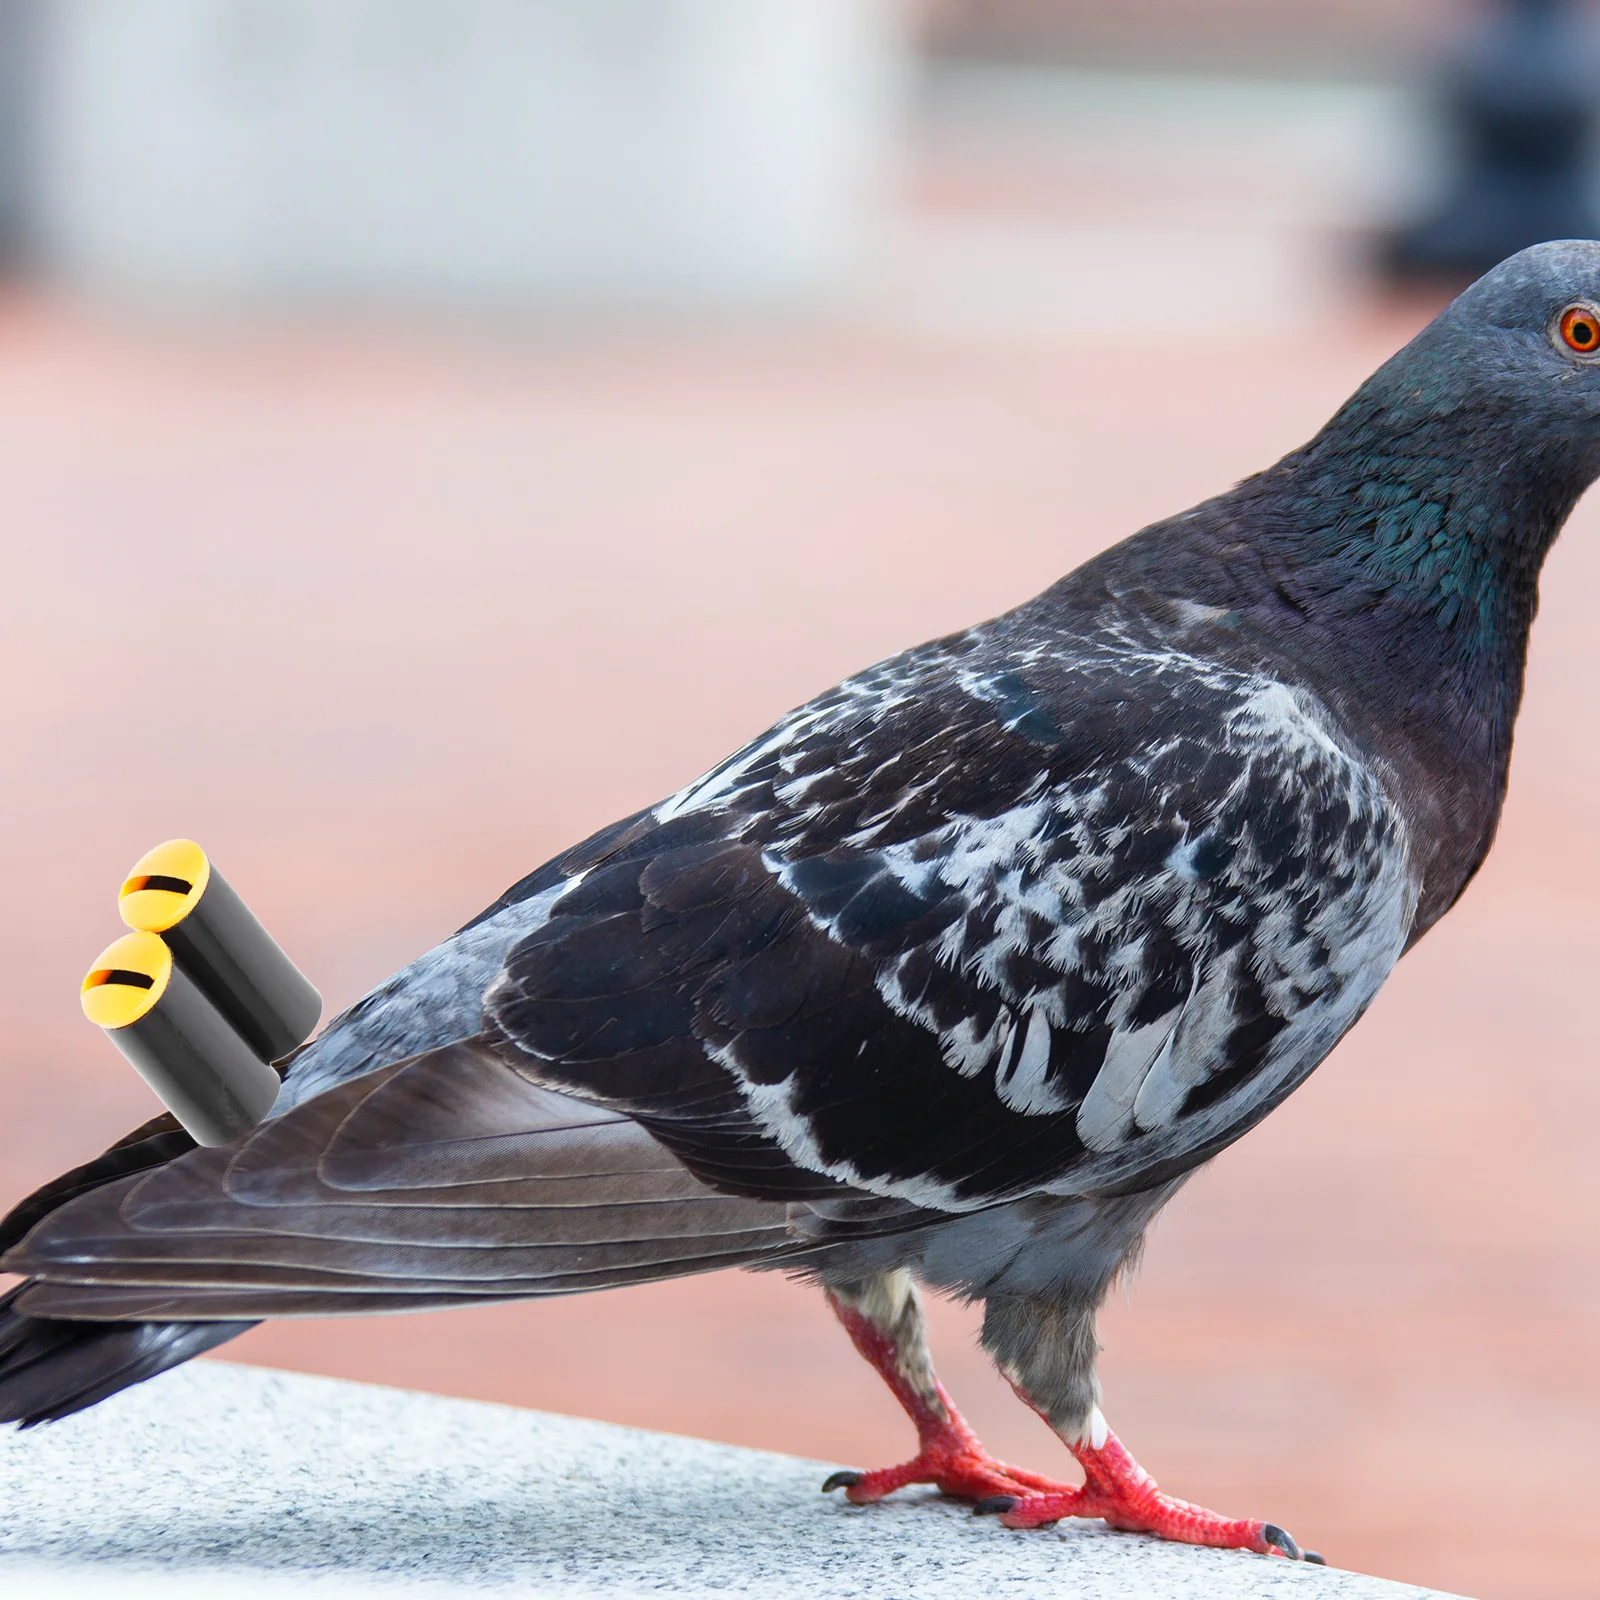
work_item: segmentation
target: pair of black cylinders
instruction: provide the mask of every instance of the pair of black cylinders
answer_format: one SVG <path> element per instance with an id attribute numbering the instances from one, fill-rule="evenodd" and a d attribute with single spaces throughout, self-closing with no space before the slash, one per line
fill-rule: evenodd
<path id="1" fill-rule="evenodd" d="M 202 1145 L 225 1144 L 265 1118 L 276 1100 L 281 1081 L 273 1064 L 309 1038 L 321 1014 L 322 1000 L 195 842 L 181 839 L 165 842 L 140 859 L 120 889 L 119 911 L 132 931 L 105 949 L 83 982 L 81 997 L 85 1015 L 103 1029 L 189 1133 Z"/>

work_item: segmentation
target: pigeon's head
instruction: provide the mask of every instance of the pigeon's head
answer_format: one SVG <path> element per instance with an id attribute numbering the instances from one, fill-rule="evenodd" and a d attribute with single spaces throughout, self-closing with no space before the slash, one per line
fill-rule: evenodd
<path id="1" fill-rule="evenodd" d="M 1369 381 L 1362 394 L 1384 414 L 1387 430 L 1424 435 L 1461 469 L 1470 457 L 1499 474 L 1543 476 L 1562 498 L 1572 499 L 1600 474 L 1600 242 L 1579 240 L 1542 243 L 1508 258 L 1473 285 Z"/>

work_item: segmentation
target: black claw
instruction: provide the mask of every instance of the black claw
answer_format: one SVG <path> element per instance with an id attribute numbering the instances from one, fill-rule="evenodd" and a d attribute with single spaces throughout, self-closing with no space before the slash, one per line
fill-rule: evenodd
<path id="1" fill-rule="evenodd" d="M 1326 1558 L 1318 1552 L 1310 1550 L 1302 1551 L 1302 1560 L 1307 1563 L 1327 1566 Z"/>
<path id="2" fill-rule="evenodd" d="M 1276 1525 L 1263 1524 L 1262 1537 L 1267 1544 L 1278 1549 L 1291 1560 L 1304 1560 L 1301 1551 L 1295 1540 L 1284 1530 Z"/>
<path id="3" fill-rule="evenodd" d="M 976 1502 L 972 1509 L 974 1516 L 1000 1515 L 1011 1511 L 1019 1504 L 1019 1497 L 1007 1494 L 999 1494 L 986 1497 Z"/>
<path id="4" fill-rule="evenodd" d="M 852 1487 L 861 1481 L 864 1475 L 861 1471 L 850 1469 L 843 1469 L 830 1474 L 821 1487 L 821 1493 L 826 1494 L 838 1489 Z"/>

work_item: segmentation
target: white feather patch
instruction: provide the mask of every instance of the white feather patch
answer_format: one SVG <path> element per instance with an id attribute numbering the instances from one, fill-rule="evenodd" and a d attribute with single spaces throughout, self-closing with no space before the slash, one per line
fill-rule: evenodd
<path id="1" fill-rule="evenodd" d="M 1000 1099 L 1021 1114 L 1042 1114 L 1066 1108 L 1068 1101 L 1047 1078 L 1051 1057 L 1052 1034 L 1049 1021 L 1043 1009 L 1037 1007 L 1028 1013 L 1026 1029 L 1009 1065 L 1003 1066 L 995 1081 Z"/>
<path id="2" fill-rule="evenodd" d="M 1103 1064 L 1075 1119 L 1078 1135 L 1089 1149 L 1104 1153 L 1116 1148 L 1132 1129 L 1135 1102 L 1147 1075 L 1169 1045 L 1179 1011 L 1175 1009 L 1153 1023 L 1120 1030 L 1111 1037 Z"/>

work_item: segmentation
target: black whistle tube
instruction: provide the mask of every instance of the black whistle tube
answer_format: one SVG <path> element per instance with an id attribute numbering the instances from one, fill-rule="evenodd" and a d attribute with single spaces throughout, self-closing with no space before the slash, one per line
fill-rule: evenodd
<path id="1" fill-rule="evenodd" d="M 184 1127 L 201 1145 L 221 1145 L 253 1128 L 271 1110 L 281 1086 L 277 1071 L 260 1057 L 205 994 L 175 963 L 172 953 L 157 935 L 143 931 L 127 934 L 104 952 L 83 983 L 82 1000 L 85 1013 L 99 1025 Z"/>
<path id="2" fill-rule="evenodd" d="M 157 847 L 138 862 L 123 887 L 118 904 L 124 921 L 133 929 L 159 934 L 168 944 L 182 973 L 196 985 L 260 1058 L 269 1062 L 281 1059 L 309 1038 L 322 1012 L 321 995 L 296 967 L 202 851 L 189 840 L 174 840 Z"/>

